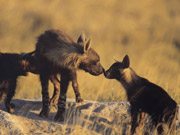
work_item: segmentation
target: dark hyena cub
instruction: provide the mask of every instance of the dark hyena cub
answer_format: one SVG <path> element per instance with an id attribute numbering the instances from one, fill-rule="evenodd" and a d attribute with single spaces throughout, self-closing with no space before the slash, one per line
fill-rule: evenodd
<path id="1" fill-rule="evenodd" d="M 8 112 L 14 112 L 13 108 L 16 107 L 11 102 L 12 97 L 14 96 L 16 87 L 17 79 L 20 76 L 26 76 L 28 71 L 32 71 L 34 70 L 33 68 L 35 67 L 31 66 L 29 68 L 28 63 L 29 63 L 28 60 L 30 54 L 31 56 L 31 53 L 25 54 L 26 53 L 21 54 L 13 53 L 0 53 L 0 64 L 1 62 L 0 71 L 0 105 L 5 99 L 5 105 L 7 109 Z"/>
<path id="2" fill-rule="evenodd" d="M 158 135 L 159 134 L 163 133 L 162 123 L 164 123 L 168 124 L 169 130 L 169 131 L 172 135 L 174 133 L 176 122 L 175 124 L 177 109 L 177 103 L 169 96 L 167 92 L 160 87 L 144 78 L 141 77 L 137 75 L 133 69 L 129 67 L 130 63 L 129 61 L 129 57 L 126 55 L 123 60 L 122 62 L 115 62 L 104 74 L 106 78 L 111 79 L 115 79 L 119 81 L 125 89 L 127 94 L 128 100 L 130 102 L 131 106 L 131 113 L 132 119 L 131 134 L 134 134 L 137 126 L 139 125 L 138 118 L 143 112 L 147 113 L 151 116 L 152 120 L 153 126 L 157 128 Z"/>
<path id="3" fill-rule="evenodd" d="M 60 74 L 61 78 L 60 79 L 61 86 L 60 84 L 60 95 L 58 105 L 58 111 L 55 117 L 56 122 L 57 121 L 64 121 L 65 106 L 67 89 L 70 81 L 72 81 L 73 87 L 76 93 L 77 97 L 77 99 L 81 99 L 79 91 L 79 86 L 78 86 L 76 70 L 81 69 L 93 75 L 98 75 L 102 73 L 104 69 L 103 68 L 100 63 L 100 58 L 96 52 L 90 47 L 91 41 L 90 37 L 89 39 L 85 38 L 82 34 L 79 38 L 77 43 L 72 40 L 68 35 L 63 32 L 59 30 L 48 30 L 39 37 L 37 42 L 36 45 L 36 51 L 35 56 L 38 62 L 38 70 L 40 73 L 40 79 L 42 87 L 43 107 L 41 113 L 40 111 L 40 116 L 45 117 L 47 117 L 49 112 L 49 102 L 48 83 L 48 79 L 49 81 L 51 75 L 55 75 Z"/>

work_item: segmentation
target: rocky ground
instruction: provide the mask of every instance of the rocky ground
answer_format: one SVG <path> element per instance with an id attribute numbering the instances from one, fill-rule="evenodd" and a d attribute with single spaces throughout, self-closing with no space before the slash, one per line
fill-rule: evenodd
<path id="1" fill-rule="evenodd" d="M 4 104 L 1 104 L 0 109 L 0 135 L 8 135 L 6 134 L 15 135 L 27 135 L 25 134 L 32 135 L 47 135 L 45 134 L 52 135 L 50 134 L 56 135 L 67 134 L 67 135 L 71 134 L 74 135 L 78 134 L 85 135 L 96 135 L 100 134 L 109 135 L 124 135 L 129 134 L 130 126 L 130 121 L 131 121 L 129 113 L 130 108 L 128 102 L 107 102 L 85 101 L 82 103 L 75 103 L 74 99 L 68 99 L 67 103 L 66 120 L 62 123 L 52 121 L 57 111 L 57 106 L 51 106 L 51 110 L 50 114 L 48 118 L 42 118 L 38 116 L 39 113 L 42 107 L 41 99 L 14 99 L 13 102 L 16 106 L 15 113 L 11 114 L 7 113 Z M 177 119 L 177 134 L 180 134 L 180 123 Z M 145 127 L 147 127 L 149 120 L 147 117 Z M 139 131 L 143 130 L 144 129 L 139 129 Z M 149 131 L 144 130 L 147 132 Z"/>

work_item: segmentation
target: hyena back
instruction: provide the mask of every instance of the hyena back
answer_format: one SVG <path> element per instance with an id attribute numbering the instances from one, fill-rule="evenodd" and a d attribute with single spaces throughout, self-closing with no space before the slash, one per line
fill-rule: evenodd
<path id="1" fill-rule="evenodd" d="M 125 89 L 127 94 L 128 100 L 130 102 L 131 106 L 131 113 L 132 121 L 131 130 L 131 134 L 134 134 L 137 126 L 139 125 L 138 116 L 139 118 L 142 113 L 148 113 L 151 117 L 153 126 L 158 129 L 157 130 L 158 134 L 162 134 L 164 129 L 161 123 L 164 123 L 168 125 L 170 135 L 175 134 L 176 121 L 177 109 L 177 103 L 169 96 L 167 92 L 160 87 L 144 78 L 141 77 L 136 74 L 134 70 L 130 67 L 129 68 L 130 63 L 129 58 L 126 54 L 122 62 L 117 61 L 104 73 L 105 77 L 109 79 L 115 79 L 119 81 Z"/>
<path id="2" fill-rule="evenodd" d="M 100 59 L 98 54 L 90 47 L 91 41 L 90 37 L 88 39 L 83 35 L 82 35 L 78 38 L 77 43 L 72 40 L 68 35 L 63 32 L 59 30 L 49 30 L 39 36 L 36 46 L 36 51 L 35 56 L 37 59 L 38 67 L 37 65 L 39 72 L 40 70 L 40 79 L 42 87 L 43 107 L 42 112 L 41 110 L 40 116 L 45 117 L 47 117 L 49 112 L 49 102 L 48 83 L 48 79 L 49 81 L 51 75 L 55 75 L 60 74 L 60 95 L 58 105 L 58 111 L 55 117 L 56 122 L 57 121 L 64 121 L 65 106 L 66 98 L 66 94 L 69 83 L 71 80 L 74 89 L 77 96 L 77 100 L 81 99 L 79 91 L 79 86 L 78 86 L 76 70 L 81 69 L 93 75 L 97 75 L 102 74 L 104 70 L 100 63 Z"/>

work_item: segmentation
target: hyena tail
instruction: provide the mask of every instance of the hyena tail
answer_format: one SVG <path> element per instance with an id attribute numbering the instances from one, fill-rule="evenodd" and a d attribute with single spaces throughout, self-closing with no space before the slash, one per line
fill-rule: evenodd
<path id="1" fill-rule="evenodd" d="M 33 51 L 28 53 L 23 53 L 21 56 L 24 58 L 31 56 L 34 54 L 35 54 L 36 50 Z"/>

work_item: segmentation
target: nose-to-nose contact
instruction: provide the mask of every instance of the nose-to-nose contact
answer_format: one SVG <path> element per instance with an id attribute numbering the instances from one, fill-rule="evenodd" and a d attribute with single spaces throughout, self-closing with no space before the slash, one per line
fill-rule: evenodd
<path id="1" fill-rule="evenodd" d="M 107 76 L 107 72 L 104 70 L 103 70 L 105 78 Z"/>
<path id="2" fill-rule="evenodd" d="M 102 66 L 102 73 L 106 72 L 105 71 L 105 70 Z"/>
<path id="3" fill-rule="evenodd" d="M 105 72 L 105 70 L 102 66 L 102 68 L 100 68 L 98 72 L 100 73 L 98 74 L 101 74 Z"/>

